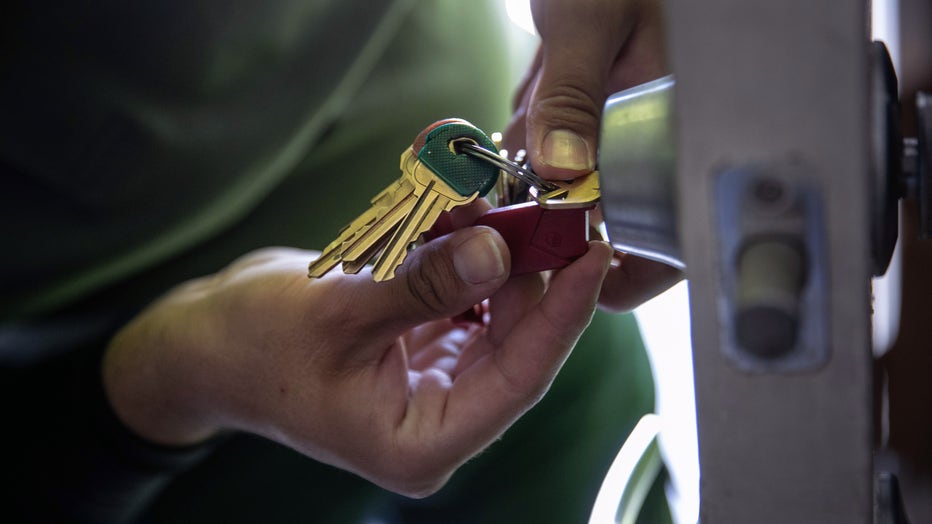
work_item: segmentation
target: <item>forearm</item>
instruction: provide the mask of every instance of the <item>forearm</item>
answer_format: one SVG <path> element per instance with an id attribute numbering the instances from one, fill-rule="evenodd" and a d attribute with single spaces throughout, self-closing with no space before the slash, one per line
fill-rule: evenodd
<path id="1" fill-rule="evenodd" d="M 5 414 L 7 431 L 3 431 L 6 454 L 5 468 L 15 483 L 4 494 L 15 521 L 116 523 L 128 521 L 146 506 L 175 475 L 196 463 L 213 448 L 210 444 L 191 447 L 162 447 L 145 441 L 123 426 L 111 410 L 101 384 L 100 363 L 107 335 L 103 333 L 99 340 L 61 356 L 28 368 L 4 370 L 3 393 L 10 409 Z"/>
<path id="2" fill-rule="evenodd" d="M 142 438 L 157 444 L 173 446 L 193 445 L 204 441 L 219 433 L 219 423 L 216 410 L 208 408 L 205 399 L 210 397 L 208 377 L 216 375 L 200 367 L 209 366 L 201 356 L 204 347 L 196 342 L 210 328 L 208 320 L 198 312 L 199 301 L 208 286 L 209 278 L 178 287 L 145 311 L 117 333 L 109 344 L 102 363 L 103 384 L 108 399 L 119 419 Z"/>

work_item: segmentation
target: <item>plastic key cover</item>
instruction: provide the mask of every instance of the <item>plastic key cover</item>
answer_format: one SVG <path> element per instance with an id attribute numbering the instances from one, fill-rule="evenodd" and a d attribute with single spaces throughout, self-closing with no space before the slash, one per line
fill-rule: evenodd
<path id="1" fill-rule="evenodd" d="M 467 196 L 478 192 L 480 197 L 485 196 L 495 184 L 499 173 L 498 168 L 478 158 L 465 154 L 455 154 L 449 143 L 457 139 L 466 139 L 474 141 L 481 147 L 498 152 L 492 140 L 476 127 L 461 120 L 454 119 L 431 128 L 424 139 L 424 144 L 417 152 L 418 159 L 440 178 L 462 196 Z M 417 147 L 419 140 L 416 140 L 413 147 Z"/>

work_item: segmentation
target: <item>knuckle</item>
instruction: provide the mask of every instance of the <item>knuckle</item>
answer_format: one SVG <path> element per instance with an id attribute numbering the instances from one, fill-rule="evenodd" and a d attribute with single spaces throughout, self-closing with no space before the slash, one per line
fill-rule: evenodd
<path id="1" fill-rule="evenodd" d="M 502 379 L 502 387 L 505 394 L 523 404 L 531 405 L 539 401 L 543 395 L 546 388 L 537 383 L 531 381 L 519 374 L 513 372 L 497 354 L 493 361 L 499 372 Z"/>
<path id="2" fill-rule="evenodd" d="M 553 84 L 543 92 L 539 92 L 537 97 L 528 117 L 530 121 L 536 124 L 543 123 L 576 129 L 584 128 L 598 122 L 601 117 L 601 110 L 602 104 L 601 95 L 595 95 L 573 82 L 573 76 L 571 75 Z"/>
<path id="3" fill-rule="evenodd" d="M 408 291 L 415 299 L 416 303 L 432 314 L 443 315 L 449 308 L 450 297 L 455 296 L 455 287 L 458 280 L 452 267 L 434 253 L 430 253 L 406 272 L 405 278 Z"/>

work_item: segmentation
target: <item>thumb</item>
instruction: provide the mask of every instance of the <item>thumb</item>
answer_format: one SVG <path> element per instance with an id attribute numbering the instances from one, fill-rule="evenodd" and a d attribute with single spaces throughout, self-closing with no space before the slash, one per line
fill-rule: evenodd
<path id="1" fill-rule="evenodd" d="M 547 178 L 570 178 L 592 171 L 595 167 L 599 127 L 610 71 L 633 27 L 626 2 L 599 3 L 594 1 L 574 2 L 551 2 L 541 1 L 534 4 L 535 21 L 542 38 L 541 67 L 530 100 L 527 117 L 527 144 L 531 162 L 536 172 Z"/>
<path id="2" fill-rule="evenodd" d="M 510 254 L 504 241 L 498 232 L 489 227 L 468 227 L 431 241 L 411 252 L 403 265 L 397 269 L 395 279 L 373 286 L 372 300 L 380 306 L 374 314 L 382 314 L 383 319 L 370 319 L 385 331 L 386 335 L 393 337 L 424 322 L 455 316 L 491 296 L 507 279 L 510 271 Z"/>

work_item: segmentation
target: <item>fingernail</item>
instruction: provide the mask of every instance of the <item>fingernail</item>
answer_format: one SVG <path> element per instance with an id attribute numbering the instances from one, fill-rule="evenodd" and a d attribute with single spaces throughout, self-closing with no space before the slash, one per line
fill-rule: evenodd
<path id="1" fill-rule="evenodd" d="M 574 170 L 594 170 L 594 160 L 591 156 L 588 145 L 581 136 L 571 131 L 561 129 L 557 129 L 549 132 L 545 137 L 542 147 L 542 160 L 547 164 L 553 167 Z"/>
<path id="2" fill-rule="evenodd" d="M 476 284 L 486 282 L 500 277 L 505 273 L 505 268 L 502 254 L 490 233 L 482 233 L 474 236 L 456 247 L 453 257 L 454 268 L 461 279 L 468 283 Z"/>

